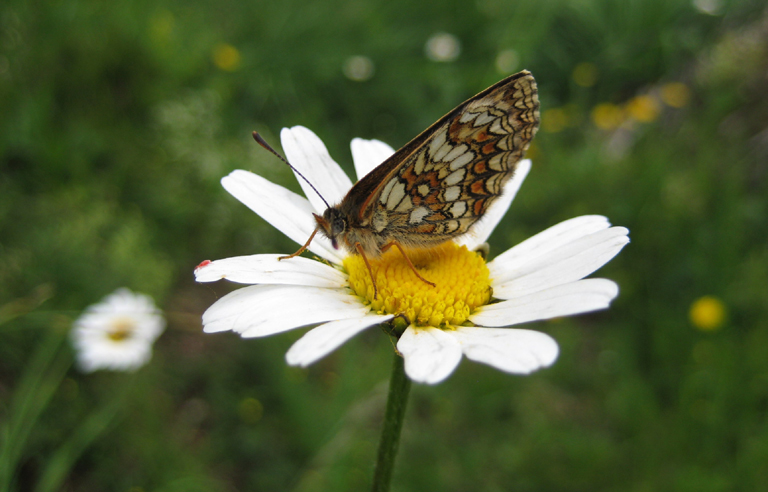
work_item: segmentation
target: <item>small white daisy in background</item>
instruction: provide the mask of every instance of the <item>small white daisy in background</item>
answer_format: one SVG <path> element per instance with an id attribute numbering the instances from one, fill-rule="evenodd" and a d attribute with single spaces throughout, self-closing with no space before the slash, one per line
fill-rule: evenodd
<path id="1" fill-rule="evenodd" d="M 89 306 L 81 316 L 74 322 L 71 335 L 76 354 L 78 366 L 83 372 L 91 372 L 101 369 L 124 371 L 134 371 L 148 362 L 152 354 L 152 345 L 165 328 L 165 321 L 160 311 L 149 296 L 132 292 L 124 287 L 105 297 L 100 303 Z"/>
<path id="2" fill-rule="evenodd" d="M 513 73 L 518 69 L 520 62 L 520 57 L 517 51 L 513 49 L 506 49 L 498 53 L 495 60 L 495 65 L 498 72 L 504 75 Z"/>
<path id="3" fill-rule="evenodd" d="M 375 70 L 374 62 L 367 56 L 352 56 L 346 59 L 343 65 L 342 70 L 345 76 L 352 81 L 361 82 L 367 81 L 373 77 Z"/>
<path id="4" fill-rule="evenodd" d="M 715 16 L 720 14 L 722 10 L 723 6 L 722 0 L 692 0 L 692 4 L 699 12 L 710 15 Z"/>
<path id="5" fill-rule="evenodd" d="M 425 43 L 425 54 L 429 60 L 440 62 L 451 62 L 456 60 L 459 56 L 461 52 L 461 42 L 455 35 L 443 32 L 439 32 L 432 35 Z"/>
<path id="6" fill-rule="evenodd" d="M 407 319 L 396 347 L 405 359 L 405 371 L 412 380 L 433 385 L 449 377 L 464 356 L 510 373 L 526 374 L 552 364 L 558 356 L 558 345 L 548 334 L 506 326 L 605 309 L 619 292 L 616 283 L 606 279 L 583 279 L 613 258 L 629 241 L 625 227 L 612 227 L 604 216 L 581 216 L 556 225 L 515 246 L 487 263 L 475 250 L 482 246 L 500 221 L 530 169 L 530 160 L 523 160 L 502 194 L 469 233 L 441 247 L 408 253 L 422 275 L 437 285 L 433 288 L 417 278 L 394 248 L 372 262 L 379 294 L 375 297 L 370 276 L 360 256 L 334 249 L 328 239 L 317 234 L 307 249 L 330 263 L 299 257 L 278 261 L 279 255 L 263 254 L 203 262 L 194 270 L 198 283 L 225 280 L 252 285 L 237 290 L 216 301 L 203 315 L 204 332 L 234 331 L 245 337 L 262 337 L 310 325 L 316 325 L 291 347 L 286 355 L 288 364 L 304 367 L 320 359 L 363 330 L 384 323 L 398 324 Z M 303 180 L 299 180 L 309 200 L 248 171 L 236 170 L 221 180 L 224 189 L 298 244 L 303 244 L 317 226 L 312 213 L 322 214 L 326 205 Z M 321 140 L 307 128 L 295 127 L 281 130 L 282 145 L 288 159 L 330 203 L 339 203 L 353 184 L 330 156 Z M 380 141 L 353 139 L 351 148 L 357 176 L 363 176 L 392 154 L 393 149 Z"/>

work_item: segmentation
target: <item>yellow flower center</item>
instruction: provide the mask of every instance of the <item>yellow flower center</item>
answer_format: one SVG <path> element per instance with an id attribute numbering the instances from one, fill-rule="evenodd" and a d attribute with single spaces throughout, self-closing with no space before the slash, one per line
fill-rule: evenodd
<path id="1" fill-rule="evenodd" d="M 463 324 L 474 310 L 490 301 L 492 292 L 488 269 L 482 256 L 452 242 L 448 242 L 435 248 L 407 251 L 408 257 L 423 278 L 436 285 L 432 286 L 417 278 L 406 259 L 397 248 L 391 248 L 378 259 L 369 259 L 379 295 L 374 299 L 374 290 L 370 275 L 361 255 L 350 255 L 344 261 L 344 266 L 349 274 L 349 284 L 355 293 L 370 303 L 371 309 L 381 314 L 385 313 L 405 316 L 409 322 L 418 326 L 428 326 L 446 328 Z"/>
<path id="2" fill-rule="evenodd" d="M 123 341 L 131 337 L 135 329 L 135 324 L 134 320 L 126 317 L 127 318 L 118 318 L 114 320 L 108 332 L 108 336 L 110 340 L 117 342 Z"/>

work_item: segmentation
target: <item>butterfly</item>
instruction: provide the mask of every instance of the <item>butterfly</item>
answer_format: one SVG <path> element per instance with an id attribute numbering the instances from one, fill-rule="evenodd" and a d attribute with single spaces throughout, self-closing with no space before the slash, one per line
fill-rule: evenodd
<path id="1" fill-rule="evenodd" d="M 409 260 L 405 249 L 433 247 L 465 233 L 482 217 L 492 203 L 502 194 L 505 184 L 512 176 L 538 129 L 540 119 L 537 84 L 529 71 L 521 71 L 502 80 L 459 105 L 417 136 L 355 184 L 338 205 L 328 206 L 322 216 L 314 214 L 317 226 L 304 246 L 288 258 L 301 254 L 309 245 L 317 232 L 326 236 L 337 250 L 341 244 L 351 253 L 362 255 L 377 290 L 368 258 L 376 258 L 392 246 L 397 247 L 407 260 L 417 277 L 430 284 L 435 285 L 423 278 Z M 266 146 L 258 135 L 253 134 L 259 143 Z"/>

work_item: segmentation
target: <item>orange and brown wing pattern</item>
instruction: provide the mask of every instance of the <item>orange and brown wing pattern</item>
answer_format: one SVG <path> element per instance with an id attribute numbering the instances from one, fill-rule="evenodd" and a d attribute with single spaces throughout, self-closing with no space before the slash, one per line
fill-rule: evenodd
<path id="1" fill-rule="evenodd" d="M 425 246 L 441 242 L 464 233 L 483 215 L 490 205 L 502 192 L 505 183 L 513 174 L 537 130 L 539 123 L 539 105 L 535 81 L 529 72 L 522 72 L 500 82 L 466 102 L 447 115 L 395 155 L 410 149 L 410 155 L 401 156 L 402 162 L 392 167 L 375 192 L 370 195 L 360 217 L 367 217 L 372 231 L 380 237 L 382 243 L 393 238 L 408 246 Z"/>

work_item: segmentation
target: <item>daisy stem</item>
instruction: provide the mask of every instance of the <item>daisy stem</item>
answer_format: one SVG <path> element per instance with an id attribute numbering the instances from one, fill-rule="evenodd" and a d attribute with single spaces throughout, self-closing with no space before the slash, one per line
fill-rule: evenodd
<path id="1" fill-rule="evenodd" d="M 410 379 L 405 375 L 403 358 L 399 354 L 395 353 L 390 383 L 386 410 L 374 474 L 372 492 L 387 492 L 389 489 L 396 456 L 411 383 Z"/>

